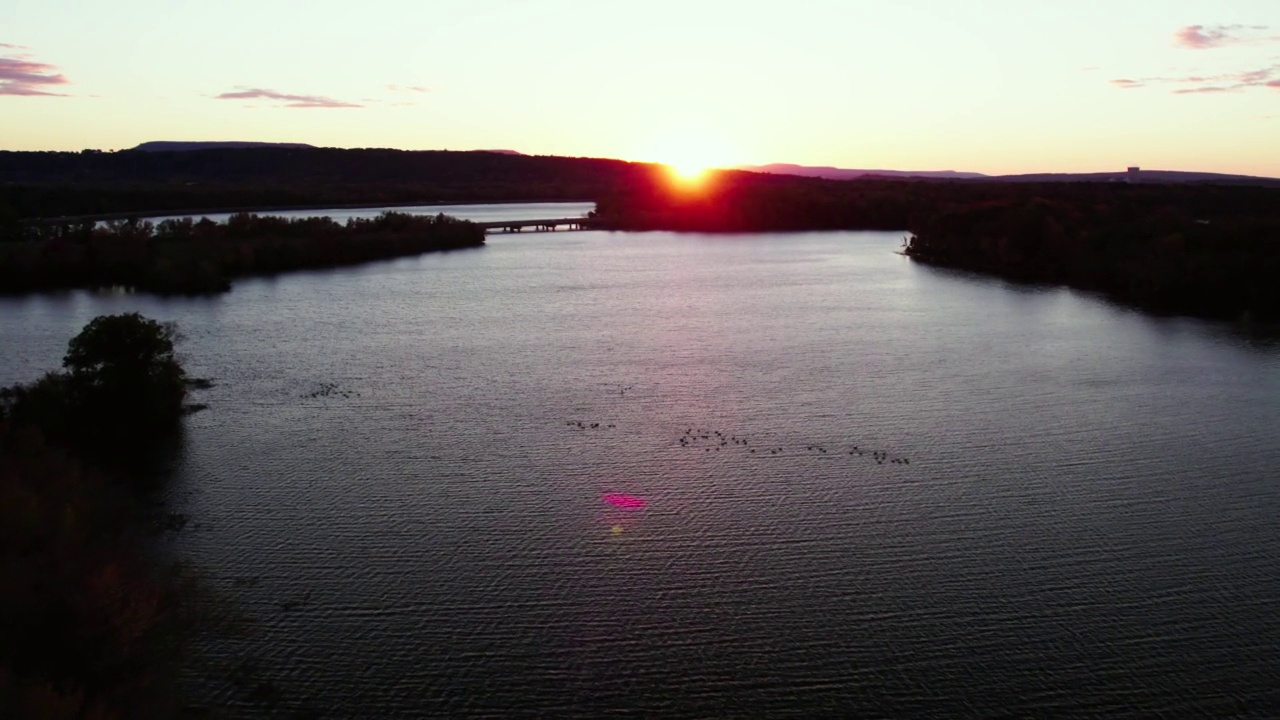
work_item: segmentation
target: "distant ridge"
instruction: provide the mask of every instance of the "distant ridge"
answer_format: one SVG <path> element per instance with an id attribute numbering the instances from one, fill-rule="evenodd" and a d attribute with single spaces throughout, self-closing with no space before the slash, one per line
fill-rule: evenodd
<path id="1" fill-rule="evenodd" d="M 1280 186 L 1280 179 L 1276 178 L 1205 172 L 1158 170 L 1140 170 L 1135 176 L 1126 171 L 1085 173 L 1040 173 L 1009 175 L 987 175 L 980 173 L 948 170 L 942 171 L 909 171 L 874 169 L 848 169 L 825 166 L 807 166 L 783 163 L 775 163 L 761 166 L 743 166 L 735 169 L 753 172 L 802 176 L 838 180 L 885 178 L 913 178 L 944 179 L 989 182 L 1037 183 L 1126 182 L 1184 184 L 1223 184 Z"/>
<path id="2" fill-rule="evenodd" d="M 135 151 L 152 152 L 165 152 L 234 148 L 257 148 L 266 147 L 289 148 L 314 148 L 315 146 L 303 143 L 284 143 L 241 141 L 148 141 L 140 144 L 131 149 Z"/>
<path id="3" fill-rule="evenodd" d="M 847 169 L 828 166 L 807 166 L 784 163 L 774 163 L 760 166 L 741 166 L 735 169 L 761 173 L 793 175 L 839 180 L 845 180 L 866 177 L 911 177 L 949 179 L 971 179 L 988 177 L 980 173 L 948 170 L 938 171 L 909 171 L 874 169 Z"/>
<path id="4" fill-rule="evenodd" d="M 1280 186 L 1280 178 L 1207 172 L 1141 169 L 1135 176 L 1126 171 L 1082 173 L 1037 173 L 1002 175 L 989 175 L 976 172 L 949 170 L 920 171 L 881 169 L 840 168 L 832 166 L 811 166 L 789 163 L 773 163 L 762 165 L 738 166 L 732 169 L 749 172 L 807 177 L 841 181 L 848 180 L 886 178 L 945 180 L 975 182 L 1018 183 L 1063 183 L 1130 182 L 1164 184 L 1226 184 L 1233 185 Z M 176 152 L 219 149 L 292 149 L 323 150 L 310 144 L 245 141 L 148 141 L 135 146 L 131 151 L 148 152 Z M 494 148 L 460 152 L 484 153 L 524 158 L 534 157 L 515 150 Z M 447 151 L 388 151 L 389 152 L 415 154 Z M 354 150 L 328 149 L 335 152 L 359 152 Z M 603 159 L 579 159 L 608 162 L 623 162 Z"/>
<path id="5" fill-rule="evenodd" d="M 303 143 L 267 142 L 253 141 L 148 141 L 131 148 L 132 151 L 155 152 L 173 152 L 214 149 L 273 148 L 298 148 L 313 149 L 317 146 Z M 522 152 L 510 149 L 492 149 L 487 148 L 471 151 L 523 156 Z"/>
<path id="6" fill-rule="evenodd" d="M 1138 183 L 1207 184 L 1235 184 L 1280 186 L 1280 179 L 1266 177 L 1189 171 L 1149 170 L 1142 169 L 1132 178 Z M 1120 172 L 1080 173 L 1044 173 L 992 176 L 989 180 L 1001 182 L 1050 183 L 1067 182 L 1125 182 L 1130 180 L 1130 173 Z"/>

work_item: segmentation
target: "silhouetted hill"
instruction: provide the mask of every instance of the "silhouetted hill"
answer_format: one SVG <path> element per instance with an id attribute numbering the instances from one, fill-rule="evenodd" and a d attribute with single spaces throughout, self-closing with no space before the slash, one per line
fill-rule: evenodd
<path id="1" fill-rule="evenodd" d="M 852 169 L 823 166 L 806 166 L 782 163 L 740 167 L 744 171 L 841 180 L 885 178 L 916 178 L 999 182 L 1042 183 L 1129 182 L 1130 176 L 1126 171 L 1085 173 L 1041 173 L 991 176 L 979 173 L 949 170 L 939 171 L 910 171 L 875 169 Z M 1280 179 L 1229 174 L 1185 171 L 1141 170 L 1136 178 L 1139 183 L 1202 183 L 1225 184 L 1280 185 Z"/>
<path id="2" fill-rule="evenodd" d="M 1142 169 L 1137 176 L 1137 183 L 1193 184 L 1222 184 L 1280 186 L 1280 179 L 1274 178 L 1216 173 L 1181 171 L 1149 170 Z M 1052 183 L 1057 182 L 1127 182 L 1130 175 L 1126 172 L 1100 172 L 1098 173 L 1047 173 L 992 176 L 987 180 L 1003 182 Z"/>
<path id="3" fill-rule="evenodd" d="M 227 148 L 248 148 L 271 147 L 298 148 L 313 148 L 314 146 L 302 143 L 282 143 L 239 141 L 148 141 L 131 149 L 135 151 L 153 152 L 182 151 Z"/>
<path id="4" fill-rule="evenodd" d="M 0 152 L 0 219 L 8 210 L 20 218 L 182 210 L 476 201 L 541 201 L 590 200 L 605 194 L 620 191 L 655 171 L 654 166 L 616 160 L 525 155 L 486 151 L 418 151 L 263 146 L 242 148 L 213 148 L 178 151 L 64 152 Z"/>
<path id="5" fill-rule="evenodd" d="M 908 177 L 950 179 L 959 179 L 982 178 L 987 176 L 980 173 L 947 170 L 941 171 L 907 171 L 876 169 L 847 169 L 828 166 L 807 166 L 783 163 L 775 163 L 759 166 L 743 166 L 737 169 L 752 172 L 791 175 L 839 180 L 844 180 L 868 177 Z"/>
<path id="6" fill-rule="evenodd" d="M 645 196 L 670 185 L 668 176 L 658 165 L 606 159 L 534 156 L 495 151 L 415 151 L 261 145 L 150 151 L 0 152 L 0 229 L 17 219 L 129 213 L 135 214 L 244 209 L 431 203 L 592 200 Z M 986 194 L 998 198 L 1083 185 L 1160 188 L 1169 186 L 1280 185 L 1278 180 L 1218 174 L 1142 171 L 1136 186 L 1114 181 L 1128 177 L 1125 173 L 1069 174 L 1042 176 L 971 177 L 869 176 L 846 180 L 733 170 L 712 174 L 709 185 L 741 195 L 720 208 L 746 214 L 735 220 L 676 222 L 673 226 L 708 229 L 793 229 L 825 227 L 904 228 L 920 208 L 932 209 Z M 773 217 L 754 217 L 748 208 L 782 208 Z M 799 209 L 819 204 L 810 215 Z M 641 207 L 628 201 L 629 213 Z"/>

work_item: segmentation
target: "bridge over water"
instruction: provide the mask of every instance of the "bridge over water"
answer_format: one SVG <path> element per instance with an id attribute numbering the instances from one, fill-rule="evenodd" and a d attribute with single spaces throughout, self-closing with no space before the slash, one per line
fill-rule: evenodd
<path id="1" fill-rule="evenodd" d="M 475 223 L 488 232 L 494 231 L 505 232 L 522 232 L 526 230 L 533 232 L 553 232 L 563 228 L 567 230 L 580 230 L 591 229 L 597 226 L 595 219 L 584 217 L 570 218 L 537 219 L 523 220 L 507 220 Z"/>

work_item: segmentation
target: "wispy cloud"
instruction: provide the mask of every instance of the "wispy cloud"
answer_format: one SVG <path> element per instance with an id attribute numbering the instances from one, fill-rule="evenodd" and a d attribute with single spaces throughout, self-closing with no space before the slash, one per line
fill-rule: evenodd
<path id="1" fill-rule="evenodd" d="M 214 99 L 225 100 L 250 100 L 257 99 L 274 101 L 278 103 L 282 103 L 281 107 L 292 108 L 359 108 L 363 105 L 318 95 L 309 95 L 286 93 L 268 89 L 256 88 L 243 88 L 232 92 L 228 92 L 217 95 Z"/>
<path id="2" fill-rule="evenodd" d="M 1207 94 L 1233 92 L 1235 88 L 1226 86 L 1199 86 L 1201 87 L 1183 88 L 1172 91 L 1176 94 Z"/>
<path id="3" fill-rule="evenodd" d="M 432 92 L 430 87 L 423 85 L 410 85 L 386 84 L 385 89 L 402 97 L 428 93 Z M 412 107 L 418 104 L 417 100 L 405 99 L 402 99 L 388 102 L 391 107 Z"/>
<path id="4" fill-rule="evenodd" d="M 1121 89 L 1133 89 L 1158 85 L 1171 86 L 1173 94 L 1205 94 L 1235 92 L 1256 88 L 1280 88 L 1280 63 L 1256 70 L 1210 75 L 1197 75 L 1131 78 L 1120 78 L 1109 81 L 1112 86 Z"/>
<path id="5" fill-rule="evenodd" d="M 34 60 L 26 47 L 0 42 L 0 49 L 4 54 L 0 56 L 0 95 L 23 96 L 41 96 L 60 97 L 66 94 L 52 91 L 51 87 L 69 84 L 68 80 L 55 66 Z"/>
<path id="6" fill-rule="evenodd" d="M 1200 50 L 1217 48 L 1234 45 L 1249 45 L 1280 41 L 1280 36 L 1268 36 L 1259 34 L 1269 30 L 1268 26 L 1233 25 L 1192 25 L 1184 27 L 1174 33 L 1174 44 L 1179 47 Z"/>

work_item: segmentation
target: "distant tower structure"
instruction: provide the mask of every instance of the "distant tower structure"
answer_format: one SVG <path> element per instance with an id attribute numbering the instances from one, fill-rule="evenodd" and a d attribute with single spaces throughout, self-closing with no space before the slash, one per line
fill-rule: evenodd
<path id="1" fill-rule="evenodd" d="M 1140 180 L 1140 167 L 1136 166 L 1127 167 L 1126 182 L 1130 184 L 1138 183 Z"/>

